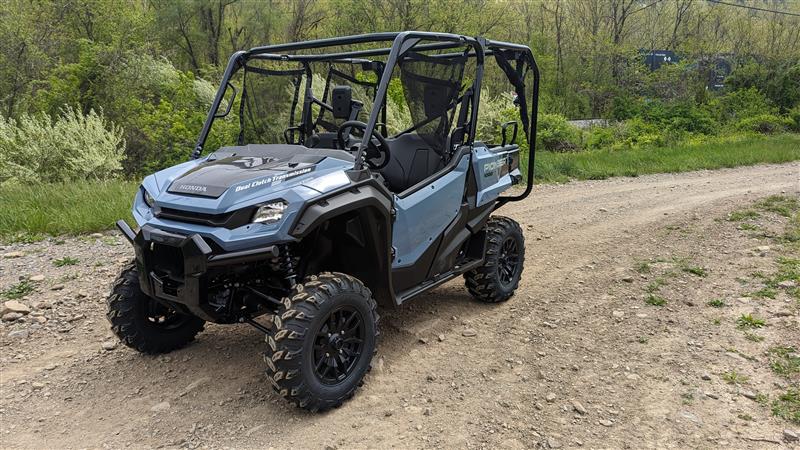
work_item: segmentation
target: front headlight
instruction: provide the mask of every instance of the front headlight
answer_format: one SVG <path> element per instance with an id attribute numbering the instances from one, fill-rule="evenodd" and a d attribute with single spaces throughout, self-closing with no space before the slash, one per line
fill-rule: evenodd
<path id="1" fill-rule="evenodd" d="M 287 204 L 281 200 L 277 202 L 270 203 L 259 207 L 253 217 L 252 222 L 255 223 L 270 224 L 278 222 L 282 219 L 284 210 L 287 208 Z"/>
<path id="2" fill-rule="evenodd" d="M 148 207 L 152 207 L 155 203 L 155 201 L 151 194 L 146 190 L 147 189 L 142 188 L 143 194 L 143 198 L 145 203 Z"/>

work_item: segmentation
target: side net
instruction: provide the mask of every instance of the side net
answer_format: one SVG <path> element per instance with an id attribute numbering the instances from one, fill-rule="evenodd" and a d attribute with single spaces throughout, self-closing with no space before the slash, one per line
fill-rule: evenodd
<path id="1" fill-rule="evenodd" d="M 410 52 L 398 64 L 404 95 L 413 123 L 412 129 L 439 155 L 445 155 L 447 142 L 462 85 L 467 56 L 463 55 L 448 57 L 426 55 Z"/>

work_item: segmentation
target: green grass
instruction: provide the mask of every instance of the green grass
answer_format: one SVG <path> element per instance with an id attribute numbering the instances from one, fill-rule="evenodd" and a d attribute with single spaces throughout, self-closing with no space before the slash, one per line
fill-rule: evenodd
<path id="1" fill-rule="evenodd" d="M 778 267 L 778 271 L 772 275 L 767 275 L 762 272 L 755 272 L 751 273 L 751 277 L 759 280 L 764 286 L 756 291 L 748 293 L 745 295 L 756 298 L 764 298 L 775 299 L 780 289 L 779 284 L 786 281 L 793 281 L 797 284 L 800 285 L 800 258 L 786 257 L 782 256 L 776 259 Z M 788 288 L 785 291 L 791 296 L 800 299 L 800 286 Z"/>
<path id="2" fill-rule="evenodd" d="M 736 321 L 738 327 L 742 329 L 755 328 L 763 328 L 766 324 L 765 320 L 755 317 L 750 314 L 742 314 Z"/>
<path id="3" fill-rule="evenodd" d="M 796 213 L 790 220 L 783 235 L 778 238 L 779 242 L 789 243 L 800 249 L 800 213 Z"/>
<path id="4" fill-rule="evenodd" d="M 740 225 L 739 224 L 739 229 L 746 231 L 757 231 L 760 229 L 758 225 L 748 223 L 744 223 Z"/>
<path id="5" fill-rule="evenodd" d="M 537 182 L 563 182 L 572 179 L 603 179 L 616 176 L 633 176 L 657 173 L 673 173 L 705 169 L 712 169 L 742 166 L 764 163 L 777 163 L 800 160 L 800 134 L 783 134 L 772 136 L 740 136 L 701 143 L 689 143 L 667 148 L 652 148 L 625 150 L 600 150 L 569 153 L 538 152 L 536 156 L 535 173 Z"/>
<path id="6" fill-rule="evenodd" d="M 780 395 L 772 404 L 772 413 L 776 416 L 797 424 L 800 424 L 800 387 L 796 386 L 787 389 L 786 393 Z"/>
<path id="7" fill-rule="evenodd" d="M 722 374 L 722 378 L 726 383 L 731 384 L 738 385 L 745 384 L 749 382 L 749 377 L 737 372 L 736 370 L 731 370 L 733 371 L 726 372 Z"/>
<path id="8" fill-rule="evenodd" d="M 656 292 L 663 286 L 667 284 L 667 282 L 666 278 L 662 277 L 658 277 L 653 281 L 648 284 L 646 288 L 647 292 L 651 293 L 655 293 Z"/>
<path id="9" fill-rule="evenodd" d="M 35 240 L 47 235 L 76 234 L 101 231 L 112 228 L 116 220 L 122 219 L 131 220 L 130 210 L 138 183 L 126 181 L 102 182 L 89 182 L 85 181 L 62 184 L 41 184 L 29 186 L 0 186 L 0 241 L 24 241 Z"/>
<path id="10" fill-rule="evenodd" d="M 707 274 L 707 272 L 705 268 L 694 266 L 688 266 L 686 267 L 682 267 L 682 271 L 701 277 L 705 277 Z"/>
<path id="11" fill-rule="evenodd" d="M 0 292 L 0 296 L 4 297 L 8 299 L 18 299 L 23 297 L 34 291 L 34 284 L 27 280 L 23 280 L 17 284 L 10 287 L 4 291 Z"/>
<path id="12" fill-rule="evenodd" d="M 634 270 L 641 274 L 651 273 L 651 266 L 649 261 L 645 260 L 646 261 L 637 261 L 635 265 L 634 266 Z"/>
<path id="13" fill-rule="evenodd" d="M 762 200 L 756 203 L 756 207 L 762 210 L 772 212 L 788 218 L 792 216 L 792 214 L 800 209 L 800 203 L 797 198 L 777 195 L 773 195 Z"/>
<path id="14" fill-rule="evenodd" d="M 669 173 L 750 165 L 762 163 L 777 163 L 800 160 L 800 134 L 791 133 L 771 136 L 742 135 L 724 138 L 712 138 L 707 142 L 682 144 L 667 148 L 648 148 L 624 150 L 597 150 L 572 153 L 541 152 L 537 154 L 535 172 L 536 182 L 563 182 L 572 179 L 603 179 L 615 176 L 633 176 L 656 173 Z M 0 186 L 0 242 L 35 241 L 49 235 L 72 235 L 111 229 L 117 219 L 131 220 L 130 206 L 139 183 L 128 181 L 97 182 L 82 181 L 59 184 L 42 184 L 31 186 Z M 757 205 L 762 209 L 783 214 L 792 204 L 776 199 Z M 800 231 L 794 234 L 787 234 L 787 240 L 800 239 Z"/>
<path id="15" fill-rule="evenodd" d="M 789 377 L 795 374 L 800 374 L 800 353 L 793 347 L 787 347 L 777 346 L 779 347 L 774 347 L 769 350 L 770 360 L 770 368 L 777 374 L 788 378 Z"/>
<path id="16" fill-rule="evenodd" d="M 652 306 L 662 306 L 666 305 L 667 301 L 662 297 L 654 294 L 650 294 L 645 300 L 645 303 Z"/>
<path id="17" fill-rule="evenodd" d="M 758 212 L 751 210 L 737 210 L 730 213 L 727 218 L 728 221 L 737 222 L 739 221 L 755 219 L 760 217 L 760 214 Z"/>
<path id="18" fill-rule="evenodd" d="M 800 258 L 781 257 L 777 259 L 779 270 L 775 277 L 775 282 L 778 283 L 784 281 L 794 281 L 800 284 Z"/>
<path id="19" fill-rule="evenodd" d="M 770 287 L 766 287 L 756 291 L 752 292 L 747 295 L 754 298 L 767 298 L 774 299 L 777 294 L 776 290 Z"/>
<path id="20" fill-rule="evenodd" d="M 725 306 L 725 304 L 723 300 L 719 299 L 712 299 L 707 303 L 708 305 L 716 308 L 720 308 Z"/>
<path id="21" fill-rule="evenodd" d="M 64 257 L 59 259 L 57 259 L 53 261 L 53 265 L 57 267 L 61 267 L 75 265 L 79 263 L 79 260 L 76 258 L 74 258 L 67 256 Z"/>

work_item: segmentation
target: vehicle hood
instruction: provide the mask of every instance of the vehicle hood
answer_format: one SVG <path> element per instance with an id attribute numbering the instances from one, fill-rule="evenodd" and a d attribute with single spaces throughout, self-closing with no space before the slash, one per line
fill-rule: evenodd
<path id="1" fill-rule="evenodd" d="M 353 157 L 346 152 L 335 150 L 309 149 L 305 147 L 293 145 L 249 145 L 243 146 L 222 148 L 194 166 L 175 176 L 169 184 L 167 191 L 171 194 L 218 198 L 230 189 L 234 194 L 274 187 L 290 180 L 313 177 L 320 163 L 327 158 L 338 160 L 345 166 Z"/>

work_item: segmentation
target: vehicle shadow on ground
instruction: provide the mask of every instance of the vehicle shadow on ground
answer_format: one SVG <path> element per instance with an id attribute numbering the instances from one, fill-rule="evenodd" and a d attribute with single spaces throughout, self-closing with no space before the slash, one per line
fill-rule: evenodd
<path id="1" fill-rule="evenodd" d="M 378 310 L 381 315 L 380 328 L 382 333 L 379 344 L 379 352 L 387 358 L 407 352 L 409 347 L 419 342 L 432 340 L 454 328 L 460 330 L 476 320 L 479 316 L 501 306 L 482 303 L 475 300 L 462 285 L 452 284 L 419 296 L 396 308 L 382 308 Z"/>
<path id="2" fill-rule="evenodd" d="M 74 395 L 79 402 L 94 410 L 97 399 L 83 396 L 93 392 L 103 392 L 118 389 L 119 380 L 129 378 L 129 374 L 145 374 L 142 379 L 133 379 L 128 396 L 146 415 L 152 406 L 164 401 L 172 402 L 172 409 L 178 411 L 199 404 L 212 405 L 212 409 L 223 410 L 233 407 L 243 401 L 254 414 L 265 418 L 278 411 L 291 417 L 303 417 L 306 413 L 289 405 L 273 391 L 265 373 L 265 364 L 262 356 L 265 348 L 264 335 L 253 327 L 209 324 L 193 344 L 165 355 L 142 355 L 121 345 L 113 353 L 104 353 L 89 366 L 80 367 L 70 390 L 80 390 Z M 396 365 L 412 346 L 421 345 L 420 339 L 435 340 L 438 333 L 453 333 L 455 328 L 460 335 L 465 323 L 475 322 L 477 316 L 499 306 L 482 304 L 472 299 L 462 286 L 453 285 L 439 288 L 416 298 L 397 308 L 381 308 L 380 335 L 377 355 Z"/>

